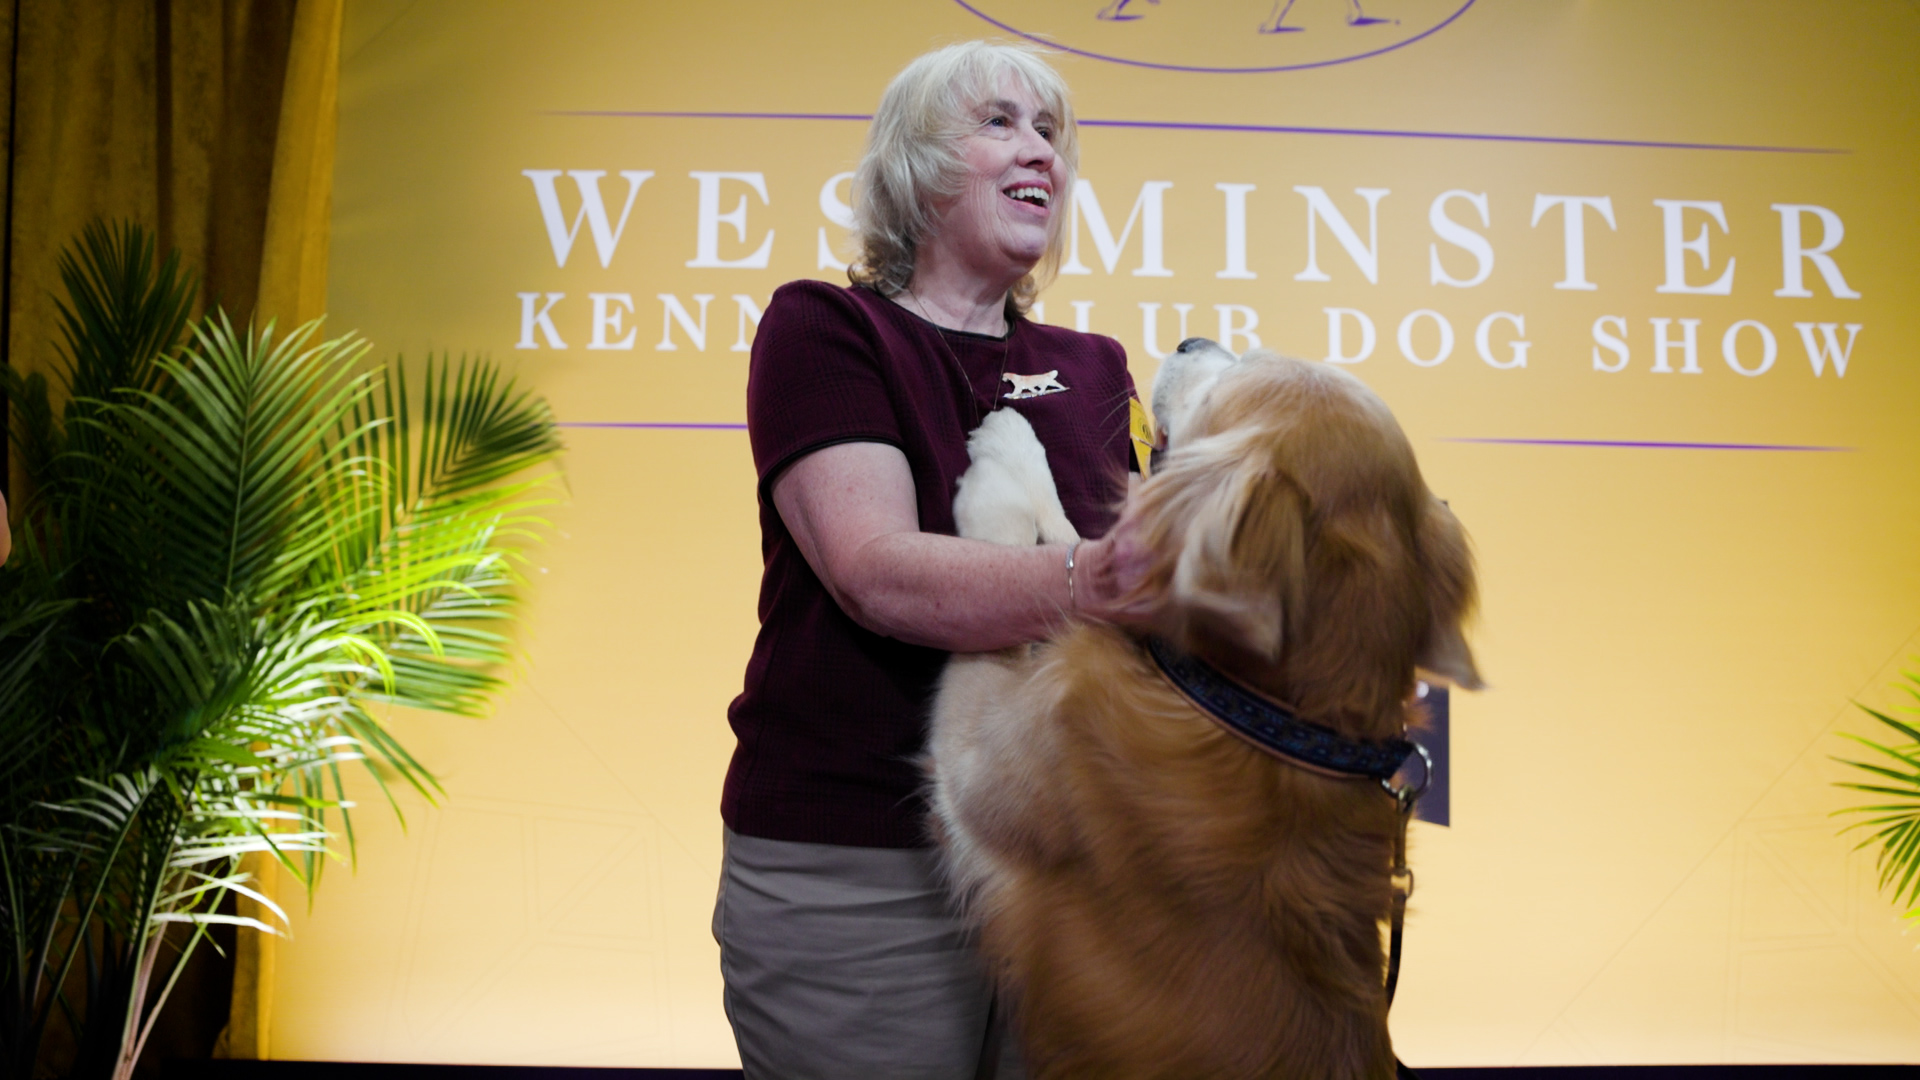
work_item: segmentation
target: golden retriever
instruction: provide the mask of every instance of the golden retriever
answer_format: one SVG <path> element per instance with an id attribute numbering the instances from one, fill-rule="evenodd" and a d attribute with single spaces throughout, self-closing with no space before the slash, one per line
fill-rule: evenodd
<path id="1" fill-rule="evenodd" d="M 1389 914 L 1397 806 L 1378 782 L 1330 776 L 1279 759 L 1228 732 L 1173 686 L 1145 648 L 1146 633 L 1082 622 L 1042 646 L 954 658 L 943 678 L 929 737 L 931 797 L 947 865 L 1015 1015 L 1036 1078 L 1384 1078 L 1393 1076 L 1380 926 Z M 1376 743 L 1402 736 L 1411 722 L 1416 667 L 1471 689 L 1480 683 L 1461 628 L 1476 595 L 1471 557 L 1458 521 L 1426 488 L 1410 445 L 1385 404 L 1356 378 L 1337 368 L 1257 352 L 1240 359 L 1206 339 L 1190 339 L 1161 366 L 1152 399 L 1169 447 L 1129 510 L 1153 561 L 1142 586 L 1148 625 L 1163 641 L 1348 740 Z M 1011 544 L 1073 540 L 1032 428 L 1012 410 L 997 411 L 969 441 L 973 462 L 955 497 L 960 533 Z"/>

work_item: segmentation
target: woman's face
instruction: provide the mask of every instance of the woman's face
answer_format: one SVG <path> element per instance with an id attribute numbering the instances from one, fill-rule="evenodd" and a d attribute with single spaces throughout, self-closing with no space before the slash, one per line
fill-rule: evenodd
<path id="1" fill-rule="evenodd" d="M 942 208 L 931 242 L 983 280 L 1004 280 L 1008 286 L 1029 272 L 1046 251 L 1053 214 L 1064 210 L 1066 171 L 1052 144 L 1058 119 L 1043 111 L 1031 91 L 1015 78 L 1003 79 L 997 96 L 975 108 L 973 129 L 962 138 L 962 158 L 966 167 L 960 192 Z"/>

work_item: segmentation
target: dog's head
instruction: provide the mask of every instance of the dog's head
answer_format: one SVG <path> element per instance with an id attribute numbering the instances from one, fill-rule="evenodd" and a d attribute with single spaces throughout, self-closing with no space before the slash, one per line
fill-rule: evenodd
<path id="1" fill-rule="evenodd" d="M 1240 359 L 1208 339 L 1188 339 L 1163 364 L 1153 387 L 1153 410 L 1168 447 L 1139 493 L 1134 514 L 1152 560 L 1142 598 L 1158 631 L 1191 652 L 1225 660 L 1230 668 L 1278 671 L 1297 707 L 1360 708 L 1352 696 L 1364 686 L 1409 679 L 1416 666 L 1470 689 L 1481 684 L 1461 627 L 1476 596 L 1471 555 L 1458 520 L 1425 486 L 1410 445 L 1387 406 L 1358 379 L 1337 368 L 1256 351 Z"/>

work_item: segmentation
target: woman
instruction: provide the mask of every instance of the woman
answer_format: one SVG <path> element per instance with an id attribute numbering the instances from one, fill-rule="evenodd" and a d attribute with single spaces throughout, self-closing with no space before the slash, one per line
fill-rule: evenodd
<path id="1" fill-rule="evenodd" d="M 1109 537 L 1068 546 L 1003 547 L 955 538 L 950 501 L 968 462 L 964 438 L 994 408 L 1019 408 L 1046 446 L 1066 512 L 1082 536 L 1107 533 L 1129 461 L 1127 414 L 1133 387 L 1117 342 L 1027 321 L 1023 313 L 1059 259 L 1078 148 L 1064 82 L 1033 50 L 974 42 L 938 50 L 911 63 L 884 92 L 855 181 L 857 258 L 848 288 L 801 280 L 775 292 L 757 332 L 749 375 L 748 420 L 758 474 L 764 564 L 759 635 L 730 721 L 739 739 L 721 803 L 728 836 L 714 930 L 721 944 L 727 1008 L 749 1077 L 973 1077 L 996 1056 L 991 991 L 940 886 L 927 832 L 918 763 L 930 694 L 948 652 L 997 649 L 1041 639 L 1068 617 L 1110 617 L 1136 562 Z"/>

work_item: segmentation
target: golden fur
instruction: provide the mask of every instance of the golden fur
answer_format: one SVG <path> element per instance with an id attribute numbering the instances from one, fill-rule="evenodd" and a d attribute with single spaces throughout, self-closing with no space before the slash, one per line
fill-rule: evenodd
<path id="1" fill-rule="evenodd" d="M 1036 1078 L 1386 1078 L 1394 1074 L 1383 987 L 1382 923 L 1388 913 L 1395 804 L 1373 781 L 1332 779 L 1276 760 L 1223 731 L 1171 687 L 1133 634 L 1102 625 L 1078 625 L 1040 648 L 955 659 L 936 703 L 930 765 L 938 831 L 988 957 L 1013 1001 Z M 1339 369 L 1256 353 L 1240 361 L 1206 341 L 1168 359 L 1154 398 L 1174 444 L 1136 499 L 1135 513 L 1154 562 L 1142 588 L 1157 633 L 1315 721 L 1358 739 L 1383 740 L 1406 730 L 1417 665 L 1471 688 L 1479 683 L 1460 629 L 1475 596 L 1471 558 L 1458 522 L 1426 489 L 1410 446 L 1383 402 Z M 966 497 L 989 502 L 985 479 Z"/>

